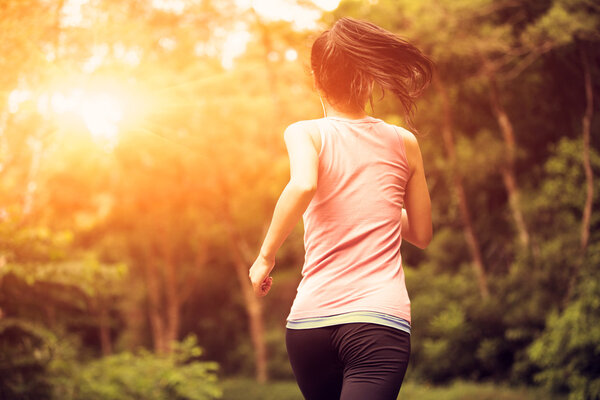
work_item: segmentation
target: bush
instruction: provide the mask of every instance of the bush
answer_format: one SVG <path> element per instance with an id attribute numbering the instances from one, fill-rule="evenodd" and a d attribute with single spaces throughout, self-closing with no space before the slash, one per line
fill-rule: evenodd
<path id="1" fill-rule="evenodd" d="M 40 326 L 23 320 L 12 318 L 2 318 L 0 322 L 0 399 L 19 399 L 26 400 L 31 399 L 40 400 L 49 399 L 51 395 L 51 387 L 47 381 L 46 367 L 52 356 L 53 350 L 57 342 L 55 335 Z"/>
<path id="2" fill-rule="evenodd" d="M 63 400 L 84 400 L 91 399 L 114 400 L 208 400 L 221 397 L 221 390 L 217 384 L 216 370 L 218 364 L 211 362 L 201 362 L 197 360 L 202 350 L 196 346 L 195 337 L 189 337 L 181 343 L 176 343 L 172 354 L 162 356 L 143 350 L 135 354 L 127 352 L 105 357 L 80 366 L 73 364 L 65 363 L 55 365 L 54 388 L 55 398 Z"/>
<path id="3" fill-rule="evenodd" d="M 476 356 L 481 340 L 481 331 L 474 323 L 472 316 L 472 305 L 480 301 L 474 281 L 466 268 L 453 275 L 446 273 L 438 273 L 429 265 L 421 265 L 419 269 L 405 268 L 406 278 L 412 304 L 411 360 L 409 370 L 411 376 L 438 383 L 445 382 L 460 376 L 471 376 L 479 370 Z"/>
<path id="4" fill-rule="evenodd" d="M 579 296 L 567 306 L 562 313 L 553 313 L 549 316 L 546 330 L 543 335 L 534 342 L 529 349 L 530 358 L 542 369 L 535 377 L 537 381 L 547 387 L 556 391 L 570 391 L 569 400 L 587 400 L 600 399 L 600 332 L 600 282 L 594 277 L 582 280 L 580 285 Z"/>

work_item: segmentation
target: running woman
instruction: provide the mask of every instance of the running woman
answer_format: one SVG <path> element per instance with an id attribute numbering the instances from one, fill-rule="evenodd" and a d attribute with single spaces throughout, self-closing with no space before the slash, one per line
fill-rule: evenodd
<path id="1" fill-rule="evenodd" d="M 290 161 L 291 177 L 276 205 L 271 223 L 257 258 L 248 273 L 257 296 L 266 296 L 272 285 L 271 272 L 274 266 L 276 253 L 298 220 L 303 216 L 305 256 L 301 281 L 287 321 L 286 346 L 294 374 L 306 400 L 396 400 L 410 357 L 410 303 L 406 288 L 400 253 L 401 241 L 405 240 L 424 249 L 432 238 L 431 204 L 420 150 L 415 136 L 408 130 L 368 115 L 365 110 L 375 84 L 398 97 L 410 128 L 414 102 L 431 80 L 434 63 L 413 45 L 381 27 L 365 21 L 343 17 L 315 40 L 311 52 L 311 65 L 314 82 L 323 106 L 324 118 L 296 122 L 287 128 L 284 135 Z"/>

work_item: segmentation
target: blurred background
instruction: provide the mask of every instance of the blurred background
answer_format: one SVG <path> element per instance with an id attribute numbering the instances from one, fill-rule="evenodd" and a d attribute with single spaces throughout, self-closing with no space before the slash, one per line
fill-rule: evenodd
<path id="1" fill-rule="evenodd" d="M 301 223 L 278 253 L 272 292 L 261 301 L 253 297 L 247 276 L 270 219 L 273 207 L 290 174 L 282 133 L 291 122 L 323 116 L 308 70 L 311 41 L 342 15 L 366 19 L 407 38 L 432 57 L 437 66 L 435 79 L 418 105 L 415 121 L 433 203 L 434 240 L 424 252 L 405 242 L 402 254 L 413 307 L 412 359 L 400 399 L 600 399 L 600 118 L 600 4 L 587 0 L 1 0 L 0 9 L 0 399 L 301 399 L 288 363 L 284 342 L 285 320 L 298 283 L 303 259 Z M 400 103 L 389 94 L 367 111 L 373 115 L 403 126 Z"/>

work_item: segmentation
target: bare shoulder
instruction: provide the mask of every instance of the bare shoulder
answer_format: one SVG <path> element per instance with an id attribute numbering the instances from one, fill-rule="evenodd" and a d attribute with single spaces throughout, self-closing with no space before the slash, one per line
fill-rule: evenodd
<path id="1" fill-rule="evenodd" d="M 318 132 L 317 120 L 303 120 L 292 123 L 285 129 L 285 134 L 300 134 L 303 132 L 309 134 L 314 131 Z"/>
<path id="2" fill-rule="evenodd" d="M 418 141 L 415 135 L 410 131 L 406 129 L 401 127 L 397 127 L 397 130 L 403 140 L 406 155 L 409 165 L 413 171 L 417 168 L 422 164 L 422 158 L 420 149 Z"/>
<path id="3" fill-rule="evenodd" d="M 414 149 L 414 148 L 418 149 L 419 145 L 416 137 L 412 132 L 404 128 L 397 126 L 396 128 L 403 140 L 407 151 L 409 151 L 409 148 Z"/>
<path id="4" fill-rule="evenodd" d="M 291 124 L 287 127 L 284 133 L 285 142 L 295 139 L 299 136 L 303 138 L 309 138 L 315 148 L 320 149 L 321 144 L 321 140 L 317 120 L 302 120 Z"/>

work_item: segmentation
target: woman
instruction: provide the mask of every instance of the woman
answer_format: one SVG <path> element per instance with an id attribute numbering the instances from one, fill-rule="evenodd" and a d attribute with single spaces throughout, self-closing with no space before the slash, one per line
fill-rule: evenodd
<path id="1" fill-rule="evenodd" d="M 398 97 L 409 122 L 415 100 L 431 80 L 433 65 L 416 47 L 374 24 L 343 17 L 314 41 L 311 53 L 311 66 L 316 88 L 321 98 L 325 117 L 317 120 L 300 121 L 289 126 L 283 134 L 290 158 L 291 178 L 278 200 L 269 229 L 249 275 L 257 296 L 265 296 L 273 283 L 270 273 L 274 266 L 276 252 L 302 215 L 304 219 L 306 256 L 300 284 L 287 322 L 286 343 L 293 371 L 304 397 L 309 400 L 322 399 L 365 400 L 396 399 L 407 367 L 410 351 L 410 303 L 405 285 L 400 252 L 401 239 L 425 249 L 432 237 L 431 206 L 419 146 L 413 134 L 407 130 L 366 115 L 365 108 L 375 83 Z"/>

